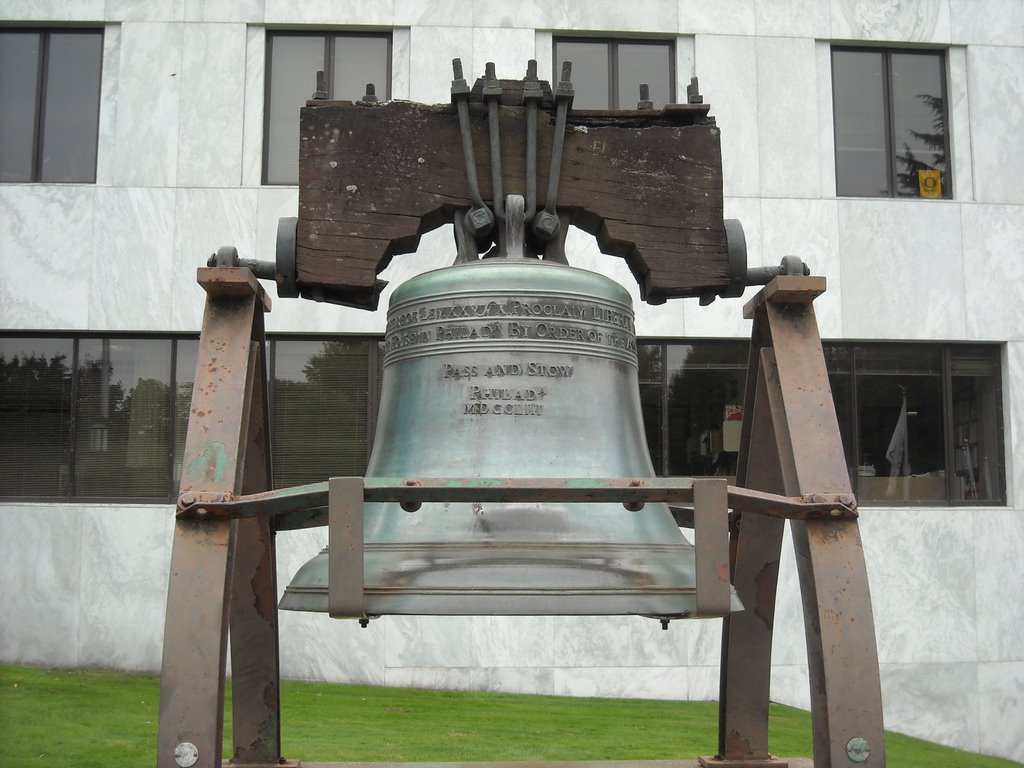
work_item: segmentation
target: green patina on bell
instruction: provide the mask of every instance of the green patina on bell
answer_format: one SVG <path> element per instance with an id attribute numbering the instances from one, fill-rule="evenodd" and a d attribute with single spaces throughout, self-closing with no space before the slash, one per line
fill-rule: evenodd
<path id="1" fill-rule="evenodd" d="M 389 309 L 380 415 L 367 477 L 502 477 L 601 478 L 654 476 L 642 423 L 637 374 L 637 349 L 630 296 L 622 286 L 596 273 L 535 259 L 491 258 L 441 269 L 412 278 L 395 290 Z M 643 615 L 678 617 L 695 614 L 694 553 L 664 504 L 647 504 L 641 511 L 627 511 L 621 504 L 483 503 L 428 503 L 412 515 L 395 504 L 368 504 L 365 510 L 365 605 L 367 614 Z M 326 549 L 300 569 L 281 601 L 282 609 L 328 612 L 328 560 Z"/>

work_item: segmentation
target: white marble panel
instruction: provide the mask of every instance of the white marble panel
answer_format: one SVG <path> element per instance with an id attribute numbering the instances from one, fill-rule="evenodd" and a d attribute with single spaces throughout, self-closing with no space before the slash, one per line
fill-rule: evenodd
<path id="1" fill-rule="evenodd" d="M 410 82 L 412 69 L 411 64 L 411 32 L 409 28 L 393 28 L 392 33 L 392 63 L 391 86 L 391 98 L 398 100 L 410 100 Z"/>
<path id="2" fill-rule="evenodd" d="M 115 22 L 171 22 L 183 20 L 185 0 L 106 0 L 106 19 Z"/>
<path id="3" fill-rule="evenodd" d="M 483 76 L 487 62 L 494 62 L 497 76 L 501 79 L 522 79 L 525 75 L 528 60 L 534 58 L 535 46 L 535 34 L 532 29 L 486 28 L 477 27 L 473 31 L 473 47 L 472 68 L 467 71 L 467 81 L 471 82 L 469 75 L 471 72 L 474 77 Z"/>
<path id="4" fill-rule="evenodd" d="M 978 719 L 979 695 L 976 664 L 882 664 L 880 670 L 884 721 L 887 729 L 969 751 L 977 751 L 979 744 L 979 723 Z"/>
<path id="5" fill-rule="evenodd" d="M 1024 699 L 1024 662 L 980 664 L 978 668 L 978 708 L 980 725 L 978 750 L 982 753 L 1000 756 L 1024 764 L 1024 707 L 1020 706 Z"/>
<path id="6" fill-rule="evenodd" d="M 784 534 L 782 552 L 779 568 L 772 650 L 772 666 L 806 668 L 807 660 L 805 625 L 799 578 L 793 549 L 791 527 L 787 524 Z"/>
<path id="7" fill-rule="evenodd" d="M 105 0 L 0 0 L 0 19 L 6 20 L 60 22 L 65 21 L 97 21 L 104 20 Z"/>
<path id="8" fill-rule="evenodd" d="M 817 89 L 818 79 L 816 68 L 818 61 L 815 42 L 809 39 L 758 38 L 756 43 L 757 53 L 757 124 L 761 195 L 771 197 L 818 197 L 822 193 L 821 182 Z"/>
<path id="9" fill-rule="evenodd" d="M 391 25 L 394 15 L 395 0 L 347 0 L 343 4 L 333 0 L 306 0 L 297 3 L 292 0 L 264 0 L 264 19 L 267 24 L 316 24 L 337 26 L 346 25 L 355 25 L 387 27 Z"/>
<path id="10" fill-rule="evenodd" d="M 490 668 L 469 670 L 469 690 L 545 695 L 552 695 L 554 690 L 554 671 L 549 668 Z"/>
<path id="11" fill-rule="evenodd" d="M 443 27 L 459 26 L 474 27 L 473 14 L 471 8 L 461 0 L 398 0 L 394 4 L 393 24 L 411 27 L 445 26 Z"/>
<path id="12" fill-rule="evenodd" d="M 975 587 L 975 551 L 967 543 L 973 540 L 973 526 L 970 518 L 952 513 L 949 509 L 885 509 L 872 507 L 861 509 L 860 525 L 872 599 L 879 663 L 946 662 L 975 662 L 977 658 L 977 614 Z"/>
<path id="13" fill-rule="evenodd" d="M 1020 311 L 1024 303 L 1024 206 L 963 205 L 961 209 L 963 230 L 965 298 L 967 310 L 967 334 L 970 339 L 1002 340 L 1024 340 L 1024 312 Z"/>
<path id="14" fill-rule="evenodd" d="M 757 287 L 747 288 L 742 297 L 723 299 L 719 298 L 707 306 L 700 306 L 696 299 L 690 299 L 683 302 L 684 321 L 679 333 L 685 332 L 689 338 L 732 338 L 749 339 L 752 327 L 751 321 L 743 319 L 743 305 L 756 293 Z M 761 227 L 761 200 L 754 198 L 726 197 L 724 201 L 724 219 L 738 219 L 742 224 L 747 245 L 748 266 L 763 266 Z"/>
<path id="15" fill-rule="evenodd" d="M 831 0 L 831 38 L 838 40 L 869 40 L 926 43 L 948 43 L 950 39 L 950 17 L 948 0 Z"/>
<path id="16" fill-rule="evenodd" d="M 660 622 L 643 617 L 629 616 L 599 617 L 563 617 L 555 620 L 552 646 L 554 667 L 617 667 L 686 666 L 688 658 L 687 626 L 696 622 L 677 621 L 670 623 L 668 630 L 662 630 Z"/>
<path id="17" fill-rule="evenodd" d="M 409 98 L 422 103 L 450 103 L 450 89 L 452 77 L 452 58 L 462 59 L 466 80 L 471 83 L 475 76 L 469 69 L 473 60 L 473 30 L 466 27 L 413 27 L 410 34 L 411 68 Z"/>
<path id="18" fill-rule="evenodd" d="M 97 139 L 97 152 L 96 185 L 108 185 L 113 183 L 116 151 L 118 85 L 119 87 L 121 29 L 118 24 L 109 24 L 104 29 L 102 70 Z"/>
<path id="19" fill-rule="evenodd" d="M 838 338 L 843 335 L 842 312 L 842 287 L 839 251 L 838 210 L 835 200 L 789 199 L 764 198 L 761 202 L 761 229 L 762 249 L 765 261 L 771 264 L 779 264 L 784 256 L 791 255 L 797 256 L 810 266 L 812 274 L 826 277 L 828 291 L 815 301 L 814 307 L 820 333 L 823 338 Z"/>
<path id="20" fill-rule="evenodd" d="M 789 665 L 773 666 L 771 671 L 770 688 L 770 700 L 781 704 L 806 710 L 810 710 L 810 694 L 808 668 L 804 665 Z"/>
<path id="21" fill-rule="evenodd" d="M 988 0 L 981 2 L 974 0 L 948 0 L 951 25 L 951 39 L 954 44 L 995 45 L 1024 45 L 1024 5 L 1018 0 Z"/>
<path id="22" fill-rule="evenodd" d="M 182 24 L 144 23 L 124 23 L 121 28 L 121 54 L 117 100 L 117 150 L 114 169 L 114 183 L 123 186 L 173 186 L 176 182 L 179 121 L 179 101 L 182 71 Z"/>
<path id="23" fill-rule="evenodd" d="M 474 670 L 467 668 L 440 668 L 434 667 L 422 668 L 403 667 L 386 669 L 385 683 L 388 687 L 407 688 L 414 688 L 436 690 L 470 690 Z"/>
<path id="24" fill-rule="evenodd" d="M 184 21 L 219 22 L 238 22 L 257 23 L 262 22 L 264 15 L 264 0 L 232 0 L 228 2 L 221 0 L 184 0 Z"/>
<path id="25" fill-rule="evenodd" d="M 246 44 L 243 119 L 241 182 L 243 186 L 258 186 L 262 183 L 263 159 L 266 42 L 266 31 L 264 27 L 251 25 L 246 27 Z"/>
<path id="26" fill-rule="evenodd" d="M 952 174 L 953 198 L 959 201 L 974 201 L 973 157 L 970 124 L 970 102 L 968 90 L 968 76 L 966 48 L 959 46 L 954 46 L 947 49 L 947 86 L 950 157 L 950 167 Z"/>
<path id="27" fill-rule="evenodd" d="M 386 631 L 385 619 L 372 621 L 364 629 L 355 620 L 334 620 L 326 614 L 288 611 L 280 611 L 279 616 L 281 674 L 282 678 L 344 683 L 383 685 L 386 681 L 384 660 Z"/>
<path id="28" fill-rule="evenodd" d="M 685 631 L 687 648 L 687 662 L 690 669 L 713 669 L 715 673 L 715 690 L 718 690 L 717 674 L 721 660 L 723 619 L 696 619 L 671 624 L 668 632 Z"/>
<path id="29" fill-rule="evenodd" d="M 599 32 L 612 31 L 617 33 L 646 32 L 661 34 L 674 34 L 679 30 L 677 0 L 637 0 L 627 3 L 616 0 L 589 0 L 585 3 L 567 2 L 552 3 L 548 0 L 527 0 L 512 5 L 498 0 L 474 0 L 473 5 L 473 25 L 479 27 L 519 27 L 531 29 L 574 30 Z"/>
<path id="30" fill-rule="evenodd" d="M 831 63 L 831 43 L 819 40 L 815 44 L 817 98 L 818 138 L 820 178 L 820 193 L 822 197 L 830 198 L 834 196 L 836 190 L 834 122 Z"/>
<path id="31" fill-rule="evenodd" d="M 725 2 L 718 0 L 679 0 L 679 29 L 682 34 L 755 35 L 755 0 L 732 0 Z"/>
<path id="32" fill-rule="evenodd" d="M 701 91 L 721 132 L 723 175 L 723 188 L 725 196 L 757 196 L 760 191 L 760 166 L 758 154 L 758 69 L 754 37 L 714 36 L 699 34 L 695 38 L 695 74 L 699 79 Z M 680 87 L 681 97 L 685 95 L 685 88 Z"/>
<path id="33" fill-rule="evenodd" d="M 535 49 L 532 57 L 538 62 L 538 73 L 549 73 L 553 71 L 553 35 L 551 31 L 541 30 L 537 30 L 535 34 Z"/>
<path id="34" fill-rule="evenodd" d="M 554 669 L 553 688 L 554 695 L 584 697 L 631 698 L 671 700 L 686 700 L 688 696 L 690 670 L 684 667 L 665 668 L 661 667 L 571 667 Z"/>
<path id="35" fill-rule="evenodd" d="M 96 193 L 94 228 L 92 238 L 98 257 L 93 260 L 89 284 L 89 322 L 92 329 L 136 331 L 162 331 L 171 326 L 171 296 L 174 232 L 175 190 L 158 188 L 120 188 L 98 187 Z"/>
<path id="36" fill-rule="evenodd" d="M 1024 175 L 1024 152 L 1020 152 L 1021 140 L 1020 126 L 1024 124 L 1024 47 L 970 46 L 967 51 L 968 81 L 970 100 L 972 145 L 974 153 L 973 168 L 976 198 L 980 202 L 1003 203 L 1024 203 L 1024 186 L 1018 182 Z"/>
<path id="37" fill-rule="evenodd" d="M 5 663 L 74 666 L 79 663 L 78 643 L 83 510 L 76 505 L 10 504 L 0 506 L 0 582 L 5 586 L 0 592 L 0 657 Z"/>
<path id="38" fill-rule="evenodd" d="M 966 332 L 964 284 L 964 265 L 961 253 L 960 205 L 946 201 L 873 200 L 842 199 L 838 201 L 843 333 L 848 338 L 881 339 L 964 339 Z"/>
<path id="39" fill-rule="evenodd" d="M 122 670 L 155 672 L 160 669 L 163 641 L 164 609 L 166 602 L 170 554 L 165 535 L 166 519 L 173 516 L 173 507 L 162 505 L 124 507 L 90 505 L 83 508 L 82 538 L 81 599 L 79 626 L 79 663 L 84 665 L 110 667 Z"/>
<path id="40" fill-rule="evenodd" d="M 1024 387 L 1020 386 L 1024 379 L 1024 343 L 1018 342 L 1007 343 L 1005 359 L 1004 377 L 1004 402 L 1008 407 L 1004 416 L 1006 428 L 1005 443 L 1007 454 L 1006 458 L 1007 472 L 1007 489 L 1008 501 L 1016 510 L 1024 510 Z"/>
<path id="41" fill-rule="evenodd" d="M 696 63 L 695 38 L 691 33 L 687 35 L 681 35 L 676 38 L 675 52 L 676 56 L 676 91 L 675 102 L 687 102 L 686 89 L 692 77 L 696 75 Z"/>
<path id="42" fill-rule="evenodd" d="M 720 696 L 720 669 L 717 665 L 713 667 L 690 667 L 687 674 L 689 686 L 686 700 L 693 701 L 718 702 Z M 716 734 L 708 733 L 709 741 L 713 742 Z"/>
<path id="43" fill-rule="evenodd" d="M 430 617 L 426 616 L 395 616 L 389 618 L 387 638 L 386 663 L 389 670 L 395 668 L 470 667 L 474 666 L 473 646 L 471 641 L 473 617 L 457 616 Z"/>
<path id="44" fill-rule="evenodd" d="M 552 644 L 554 618 L 549 616 L 482 616 L 474 618 L 470 626 L 470 643 L 475 667 L 552 667 L 554 652 Z"/>
<path id="45" fill-rule="evenodd" d="M 996 510 L 978 509 L 969 512 L 974 521 L 972 542 L 974 547 L 978 660 L 983 662 L 1024 661 L 1024 645 L 1020 642 L 1024 619 L 1024 603 L 1011 585 L 1024 585 L 1024 560 L 1019 556 L 1024 549 L 1024 518 L 1019 510 L 1001 509 Z"/>
<path id="46" fill-rule="evenodd" d="M 756 16 L 756 31 L 759 36 L 786 36 L 808 38 L 828 38 L 832 35 L 828 4 L 823 0 L 755 0 Z"/>
<path id="47" fill-rule="evenodd" d="M 199 187 L 238 187 L 241 181 L 243 142 L 244 99 L 246 87 L 246 48 L 247 28 L 243 23 L 231 24 L 188 23 L 184 25 L 181 83 L 179 141 L 177 156 L 177 185 Z"/>
<path id="48" fill-rule="evenodd" d="M 5 277 L 0 282 L 0 327 L 45 330 L 89 327 L 88 311 L 90 302 L 87 277 L 91 268 L 94 250 L 92 237 L 95 199 L 94 186 L 0 185 L 0 273 Z"/>
<path id="49" fill-rule="evenodd" d="M 206 259 L 220 247 L 228 245 L 236 247 L 241 257 L 250 259 L 255 252 L 256 210 L 257 191 L 253 189 L 178 189 L 175 193 L 175 221 L 174 254 L 171 279 L 172 285 L 172 329 L 197 331 L 201 324 L 205 293 L 196 283 L 196 268 L 206 265 Z"/>

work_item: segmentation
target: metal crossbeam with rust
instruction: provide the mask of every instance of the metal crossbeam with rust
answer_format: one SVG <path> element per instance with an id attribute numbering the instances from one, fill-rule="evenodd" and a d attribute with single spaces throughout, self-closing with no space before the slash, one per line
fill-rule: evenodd
<path id="1" fill-rule="evenodd" d="M 414 478 L 363 478 L 363 502 L 396 502 L 406 505 L 435 502 L 513 502 L 622 503 L 630 508 L 647 503 L 692 504 L 694 499 L 694 477 L 670 478 Z M 285 489 L 245 495 L 192 492 L 183 493 L 178 500 L 178 517 L 185 519 L 247 518 L 265 514 L 275 518 L 328 506 L 329 482 L 320 482 Z M 741 487 L 727 486 L 728 507 L 739 512 L 756 513 L 783 519 L 852 519 L 858 516 L 855 498 L 850 494 L 809 494 L 799 497 L 792 497 Z"/>

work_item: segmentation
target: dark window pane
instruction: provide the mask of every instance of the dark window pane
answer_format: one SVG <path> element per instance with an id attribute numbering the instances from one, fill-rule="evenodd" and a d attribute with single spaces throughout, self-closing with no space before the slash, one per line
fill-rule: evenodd
<path id="1" fill-rule="evenodd" d="M 368 395 L 368 345 L 364 340 L 301 341 L 279 340 L 274 343 L 273 425 L 272 432 L 274 483 L 278 488 L 325 480 L 332 476 L 364 474 L 366 466 L 367 399 Z"/>
<path id="2" fill-rule="evenodd" d="M 49 35 L 49 43 L 41 157 L 41 180 L 53 182 L 93 182 L 95 177 L 101 65 L 102 57 L 102 32 L 54 32 Z"/>
<path id="3" fill-rule="evenodd" d="M 69 493 L 71 377 L 73 350 L 71 339 L 0 338 L 0 479 L 0 496 L 59 496 Z"/>
<path id="4" fill-rule="evenodd" d="M 946 108 L 943 96 L 942 55 L 935 53 L 892 53 L 891 58 L 891 82 L 893 131 L 897 179 L 897 194 L 905 196 L 942 197 L 947 186 L 944 176 L 946 165 Z M 939 171 L 939 180 L 934 175 L 922 172 Z"/>
<path id="5" fill-rule="evenodd" d="M 639 343 L 638 348 L 639 378 L 640 397 L 643 419 L 649 451 L 653 465 L 657 474 L 664 474 L 662 439 L 662 406 L 663 394 L 662 371 L 662 344 Z"/>
<path id="6" fill-rule="evenodd" d="M 872 51 L 847 51 L 837 50 L 832 53 L 836 159 L 837 194 L 845 196 L 886 196 L 890 194 L 888 176 L 883 53 Z"/>
<path id="7" fill-rule="evenodd" d="M 178 340 L 176 347 L 176 361 L 175 370 L 176 376 L 174 402 L 174 488 L 177 489 L 180 485 L 183 457 L 191 406 L 191 399 L 195 376 L 199 343 L 197 339 Z"/>
<path id="8" fill-rule="evenodd" d="M 297 184 L 298 178 L 299 110 L 312 95 L 316 88 L 316 71 L 325 69 L 325 41 L 324 36 L 275 34 L 268 37 L 268 60 L 269 64 L 267 109 L 266 156 L 266 182 L 274 184 Z"/>
<path id="9" fill-rule="evenodd" d="M 823 349 L 827 371 L 848 470 L 853 485 L 855 472 L 854 427 L 851 369 L 851 348 L 847 345 L 825 343 Z"/>
<path id="10" fill-rule="evenodd" d="M 619 43 L 617 47 L 618 57 L 618 81 L 617 108 L 622 109 L 635 109 L 639 98 L 639 84 L 648 84 L 650 89 L 650 98 L 654 103 L 654 108 L 659 108 L 672 101 L 671 88 L 671 75 L 672 67 L 671 46 L 663 43 L 649 44 Z"/>
<path id="11" fill-rule="evenodd" d="M 75 493 L 80 496 L 142 497 L 168 497 L 168 433 L 171 342 L 163 339 L 84 339 L 79 342 L 78 387 L 76 405 L 76 448 Z"/>
<path id="12" fill-rule="evenodd" d="M 954 465 L 953 502 L 970 501 L 1001 502 L 1004 496 L 1001 453 L 1001 437 L 999 428 L 998 349 L 983 347 L 954 348 L 951 357 L 951 384 L 953 419 Z"/>
<path id="13" fill-rule="evenodd" d="M 674 476 L 696 476 L 719 475 L 735 478 L 746 373 L 748 344 L 717 341 L 690 345 L 667 345 L 667 359 L 668 389 L 667 396 L 669 448 L 668 472 Z"/>
<path id="14" fill-rule="evenodd" d="M 855 356 L 860 456 L 857 469 L 859 492 L 862 500 L 885 502 L 942 501 L 946 498 L 941 366 L 941 348 L 937 345 L 879 345 L 855 348 Z"/>
<path id="15" fill-rule="evenodd" d="M 41 37 L 38 33 L 5 31 L 0 33 L 0 182 L 26 182 L 32 180 L 34 141 L 37 109 L 36 100 L 38 85 Z"/>
<path id="16" fill-rule="evenodd" d="M 365 88 L 368 83 L 375 84 L 377 98 L 384 100 L 390 97 L 389 56 L 389 40 L 385 37 L 336 36 L 334 40 L 334 62 L 332 82 L 332 98 L 343 100 L 360 100 L 366 92 Z"/>
<path id="17" fill-rule="evenodd" d="M 599 110 L 611 108 L 610 94 L 609 47 L 605 42 L 556 41 L 554 53 L 554 71 L 552 85 L 556 85 L 560 77 L 562 61 L 572 61 L 572 83 L 574 91 L 573 108 L 581 110 Z"/>

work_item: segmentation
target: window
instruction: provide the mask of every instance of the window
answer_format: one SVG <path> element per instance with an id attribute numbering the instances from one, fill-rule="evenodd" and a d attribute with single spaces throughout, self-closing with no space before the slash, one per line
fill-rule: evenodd
<path id="1" fill-rule="evenodd" d="M 0 182 L 95 182 L 103 35 L 101 30 L 23 30 L 1 29 L 0 34 Z"/>
<path id="2" fill-rule="evenodd" d="M 639 86 L 646 83 L 650 89 L 650 97 L 656 109 L 675 101 L 674 48 L 670 41 L 600 40 L 577 38 L 555 38 L 554 43 L 554 72 L 552 78 L 553 86 L 560 79 L 561 63 L 567 60 L 573 62 L 572 79 L 574 94 L 573 108 L 582 110 L 635 109 L 639 98 Z"/>
<path id="3" fill-rule="evenodd" d="M 0 337 L 0 499 L 127 499 L 165 503 L 178 493 L 198 348 L 195 337 L 9 336 Z M 863 343 L 837 342 L 823 345 L 851 482 L 861 502 L 889 505 L 1005 504 L 1000 349 L 997 345 Z M 382 343 L 378 337 L 279 337 L 268 340 L 269 399 L 275 488 L 286 487 L 364 472 L 370 455 L 381 389 Z M 748 342 L 728 340 L 640 343 L 638 347 L 641 408 L 652 460 L 658 475 L 735 477 L 743 412 Z"/>
<path id="4" fill-rule="evenodd" d="M 823 346 L 851 483 L 862 504 L 1005 504 L 999 347 L 989 345 L 891 344 L 830 343 Z M 739 341 L 689 342 L 639 345 L 641 399 L 652 460 L 659 474 L 688 476 L 719 475 L 735 479 L 745 382 L 747 345 Z"/>
<path id="5" fill-rule="evenodd" d="M 838 196 L 949 198 L 951 194 L 944 53 L 936 51 L 832 48 L 832 66 L 837 189 Z"/>
<path id="6" fill-rule="evenodd" d="M 266 91 L 263 182 L 267 184 L 298 184 L 299 110 L 317 89 L 316 72 L 325 72 L 327 98 L 343 100 L 359 100 L 364 96 L 368 82 L 375 85 L 378 98 L 384 100 L 390 97 L 391 65 L 391 36 L 385 33 L 374 34 L 270 32 L 267 38 Z"/>

